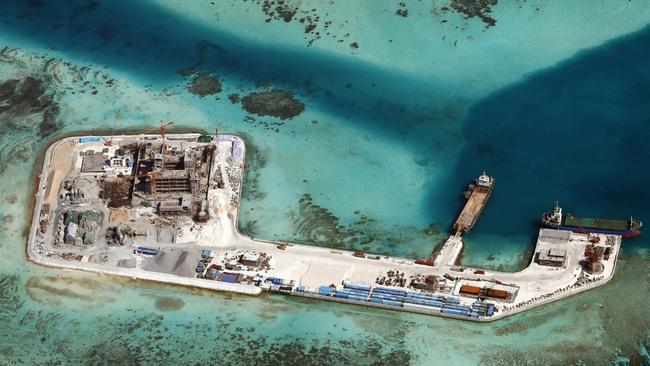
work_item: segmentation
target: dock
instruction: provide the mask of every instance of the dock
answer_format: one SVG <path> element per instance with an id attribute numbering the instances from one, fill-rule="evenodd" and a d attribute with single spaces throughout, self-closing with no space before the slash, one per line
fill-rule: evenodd
<path id="1" fill-rule="evenodd" d="M 468 232 L 472 229 L 490 197 L 494 186 L 495 180 L 484 172 L 469 185 L 468 190 L 464 193 L 467 200 L 465 205 L 453 226 L 457 236 Z"/>
<path id="2" fill-rule="evenodd" d="M 588 235 L 553 229 L 541 229 L 535 251 L 535 258 L 523 271 L 512 273 L 463 266 L 458 264 L 464 245 L 461 235 L 472 227 L 490 195 L 495 180 L 483 173 L 467 193 L 468 202 L 457 222 L 458 231 L 444 242 L 429 260 L 404 258 L 253 238 L 238 231 L 239 202 L 244 174 L 245 144 L 241 138 L 231 135 L 165 134 L 162 130 L 160 135 L 150 134 L 112 136 L 68 137 L 53 143 L 46 151 L 41 171 L 27 247 L 28 259 L 42 265 L 254 296 L 266 291 L 280 294 L 478 322 L 490 322 L 603 284 L 612 279 L 621 242 L 621 235 Z"/>

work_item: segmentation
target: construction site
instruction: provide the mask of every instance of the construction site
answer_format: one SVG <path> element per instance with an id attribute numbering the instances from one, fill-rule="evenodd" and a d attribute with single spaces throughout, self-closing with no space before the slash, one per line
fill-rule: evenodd
<path id="1" fill-rule="evenodd" d="M 409 259 L 277 241 L 263 241 L 241 234 L 237 228 L 245 155 L 245 141 L 234 135 L 168 134 L 165 130 L 173 123 L 160 123 L 160 128 L 133 135 L 68 137 L 55 142 L 46 151 L 39 181 L 27 250 L 30 260 L 44 265 L 208 289 L 254 295 L 267 291 L 296 296 L 481 322 L 496 320 L 606 283 L 613 275 L 621 243 L 621 235 L 575 232 L 546 228 L 540 229 L 533 260 L 524 271 L 513 273 L 461 266 L 459 262 L 464 246 L 462 236 L 472 228 L 486 204 L 494 185 L 494 179 L 484 173 L 474 180 L 465 196 L 467 201 L 454 226 L 454 233 L 427 259 Z"/>

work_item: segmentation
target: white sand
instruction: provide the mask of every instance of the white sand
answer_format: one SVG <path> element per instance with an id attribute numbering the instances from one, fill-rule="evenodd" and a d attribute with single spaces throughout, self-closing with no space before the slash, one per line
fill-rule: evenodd
<path id="1" fill-rule="evenodd" d="M 469 280 L 498 281 L 519 290 L 513 302 L 494 301 L 500 311 L 491 318 L 480 321 L 490 321 L 522 311 L 606 283 L 613 275 L 621 241 L 618 236 L 609 260 L 604 262 L 605 270 L 596 281 L 572 289 L 581 271 L 580 261 L 588 241 L 581 235 L 572 235 L 568 243 L 551 244 L 540 239 L 537 245 L 544 248 L 555 245 L 567 249 L 568 260 L 565 268 L 546 267 L 533 263 L 521 272 L 511 273 L 486 270 L 482 275 L 474 274 L 474 268 L 466 268 L 460 273 L 454 264 L 463 247 L 462 238 L 451 236 L 435 259 L 435 266 L 417 265 L 410 259 L 381 256 L 378 260 L 353 256 L 353 252 L 298 244 L 291 244 L 284 250 L 278 248 L 276 243 L 255 240 L 238 232 L 237 227 L 238 206 L 230 199 L 240 193 L 243 173 L 243 161 L 233 161 L 224 145 L 231 146 L 230 142 L 221 142 L 213 168 L 219 165 L 226 180 L 225 189 L 210 189 L 209 194 L 211 221 L 200 225 L 192 224 L 183 226 L 179 229 L 184 245 L 195 245 L 199 247 L 211 247 L 216 254 L 234 250 L 264 252 L 271 256 L 271 268 L 268 272 L 242 271 L 243 274 L 279 277 L 310 288 L 332 284 L 339 286 L 345 281 L 363 282 L 373 284 L 378 276 L 385 276 L 390 269 L 405 273 L 407 279 L 413 275 L 436 275 L 441 277 L 446 274 L 458 277 L 458 281 Z M 37 236 L 38 220 L 41 204 L 45 197 L 55 202 L 57 194 L 56 190 L 42 188 L 38 193 L 28 249 L 30 259 L 45 265 L 77 269 L 205 288 L 251 294 L 259 294 L 260 288 L 245 285 L 225 283 L 195 278 L 184 278 L 168 274 L 154 273 L 143 270 L 140 261 L 136 268 L 129 269 L 112 267 L 95 263 L 64 261 L 55 256 L 47 257 L 40 246 L 47 240 Z M 75 152 L 71 137 L 53 145 L 46 153 L 46 162 L 51 156 L 52 164 L 44 164 L 42 176 L 53 175 L 52 185 L 57 186 L 70 170 Z M 226 167 L 233 172 L 233 183 L 227 180 Z M 219 136 L 234 142 L 244 144 L 237 137 Z M 463 298 L 463 303 L 472 303 L 474 298 Z M 115 136 L 114 142 L 127 136 Z M 606 240 L 604 234 L 600 239 L 603 244 Z M 458 282 L 448 284 L 458 288 Z"/>

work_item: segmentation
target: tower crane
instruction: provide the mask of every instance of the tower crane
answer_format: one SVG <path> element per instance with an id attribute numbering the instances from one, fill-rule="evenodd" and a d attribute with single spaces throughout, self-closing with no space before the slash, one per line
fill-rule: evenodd
<path id="1" fill-rule="evenodd" d="M 175 124 L 175 122 L 171 121 L 164 123 L 161 120 L 159 128 L 155 129 L 152 129 L 141 131 L 137 134 L 149 134 L 156 133 L 156 132 L 160 134 L 162 142 L 161 147 L 162 160 L 163 162 L 162 166 L 162 170 L 164 170 L 164 155 L 166 152 L 166 129 L 171 126 Z"/>
<path id="2" fill-rule="evenodd" d="M 160 151 L 162 159 L 161 171 L 164 171 L 165 167 L 166 140 L 166 129 L 171 126 L 175 124 L 175 122 L 171 121 L 164 123 L 161 120 L 159 128 L 147 130 L 139 132 L 139 134 L 149 134 L 158 132 L 160 134 L 162 142 Z M 151 193 L 154 194 L 156 193 L 156 177 L 157 175 L 155 171 L 144 174 L 151 178 Z"/>

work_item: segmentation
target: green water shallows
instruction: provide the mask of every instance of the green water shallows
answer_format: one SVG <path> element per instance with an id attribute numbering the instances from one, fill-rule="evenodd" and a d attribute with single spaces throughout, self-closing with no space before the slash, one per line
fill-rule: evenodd
<path id="1" fill-rule="evenodd" d="M 465 262 L 509 269 L 521 267 L 521 254 L 532 241 L 539 215 L 554 199 L 569 200 L 576 214 L 644 215 L 647 194 L 637 182 L 649 173 L 639 161 L 645 157 L 643 115 L 647 116 L 648 72 L 641 62 L 647 54 L 647 30 L 589 51 L 577 52 L 639 29 L 650 19 L 649 9 L 641 3 L 526 2 L 493 6 L 489 16 L 497 20 L 495 27 L 427 2 L 404 2 L 408 17 L 400 4 L 302 2 L 297 16 L 316 8 L 320 38 L 305 32 L 305 23 L 274 18 L 257 1 L 201 3 L 155 1 L 24 5 L 11 1 L 2 3 L 0 75 L 0 98 L 11 106 L 0 113 L 0 172 L 4 188 L 0 224 L 2 266 L 0 356 L 4 363 L 171 364 L 218 361 L 225 364 L 322 363 L 447 364 L 604 364 L 623 356 L 642 362 L 646 345 L 648 256 L 628 250 L 612 285 L 487 326 L 339 305 L 266 296 L 256 300 L 59 271 L 25 264 L 23 245 L 35 154 L 57 135 L 81 130 L 148 129 L 165 119 L 213 133 L 214 129 L 245 135 L 251 149 L 241 228 L 263 238 L 281 238 L 422 258 L 445 233 L 462 201 L 460 194 L 467 181 L 486 168 L 500 183 L 474 231 L 468 236 Z M 274 88 L 288 89 L 307 106 L 304 113 L 286 120 L 246 113 L 237 100 L 251 92 Z M 604 160 L 577 167 L 565 167 L 557 157 L 578 151 L 592 154 L 597 143 L 610 149 L 602 154 L 615 159 L 602 171 L 618 180 L 599 178 L 600 186 L 587 189 L 590 176 Z M 223 91 L 200 98 L 186 89 L 197 70 L 219 76 Z M 622 120 L 631 132 L 613 140 L 607 131 L 620 133 Z M 631 244 L 641 248 L 647 241 L 639 240 Z M 629 177 L 614 168 L 637 174 Z"/>

